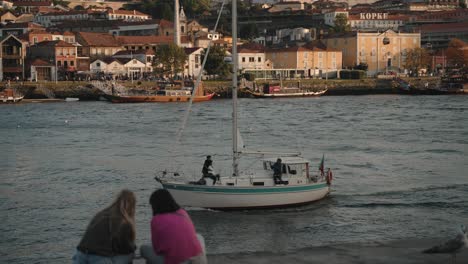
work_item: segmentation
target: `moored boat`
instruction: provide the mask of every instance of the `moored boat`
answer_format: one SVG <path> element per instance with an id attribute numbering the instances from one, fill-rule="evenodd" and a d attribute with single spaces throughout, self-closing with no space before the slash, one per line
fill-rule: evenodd
<path id="1" fill-rule="evenodd" d="M 153 95 L 126 95 L 128 96 L 120 95 L 113 95 L 107 94 L 103 95 L 105 98 L 113 103 L 133 103 L 156 102 L 186 102 L 190 101 L 191 95 L 191 90 L 162 90 Z M 215 93 L 210 94 L 198 96 L 194 96 L 193 102 L 198 102 L 209 101 L 214 97 Z"/>
<path id="2" fill-rule="evenodd" d="M 273 98 L 296 97 L 315 97 L 320 96 L 326 93 L 328 89 L 327 88 L 317 91 L 310 89 L 295 87 L 283 87 L 281 84 L 277 85 L 265 84 L 263 87 L 263 91 L 255 91 L 247 90 L 251 95 L 256 98 Z"/>
<path id="3" fill-rule="evenodd" d="M 214 97 L 215 93 L 205 94 L 202 87 L 196 88 L 196 94 L 192 97 L 192 92 L 194 89 L 192 81 L 186 83 L 192 84 L 192 86 L 183 86 L 179 84 L 178 86 L 158 86 L 156 93 L 151 93 L 132 95 L 126 95 L 116 94 L 113 92 L 110 94 L 105 94 L 102 96 L 113 103 L 130 103 L 161 102 L 188 102 L 193 97 L 193 102 L 202 102 L 211 100 Z"/>
<path id="4" fill-rule="evenodd" d="M 18 94 L 12 89 L 8 88 L 1 92 L 0 93 L 0 103 L 17 103 L 21 101 L 24 97 L 24 96 Z"/>

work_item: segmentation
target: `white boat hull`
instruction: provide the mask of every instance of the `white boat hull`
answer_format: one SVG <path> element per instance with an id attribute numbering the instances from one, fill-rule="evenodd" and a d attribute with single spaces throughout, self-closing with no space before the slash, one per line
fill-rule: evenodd
<path id="1" fill-rule="evenodd" d="M 224 210 L 249 209 L 260 208 L 274 208 L 281 207 L 296 206 L 305 204 L 320 200 L 328 195 L 330 191 L 330 187 L 325 183 L 314 183 L 303 185 L 291 186 L 287 185 L 267 187 L 259 186 L 245 187 L 223 186 L 213 186 L 167 183 L 163 183 L 163 187 L 167 189 L 181 206 L 187 207 L 197 207 Z"/>

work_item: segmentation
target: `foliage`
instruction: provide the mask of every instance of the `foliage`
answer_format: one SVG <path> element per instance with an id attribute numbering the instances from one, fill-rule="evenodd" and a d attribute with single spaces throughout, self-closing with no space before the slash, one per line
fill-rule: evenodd
<path id="1" fill-rule="evenodd" d="M 367 71 L 368 67 L 368 64 L 364 62 L 362 62 L 358 65 L 355 65 L 353 68 L 353 69 L 358 70 L 360 70 Z"/>
<path id="2" fill-rule="evenodd" d="M 55 5 L 60 5 L 64 7 L 67 7 L 70 2 L 69 1 L 59 0 L 54 0 L 52 1 L 55 7 Z"/>
<path id="3" fill-rule="evenodd" d="M 450 41 L 448 46 L 446 55 L 447 57 L 448 64 L 455 67 L 459 67 L 468 66 L 468 51 L 466 48 L 468 45 L 460 39 L 455 38 Z"/>
<path id="4" fill-rule="evenodd" d="M 259 35 L 259 31 L 255 23 L 248 23 L 250 24 L 243 25 L 240 29 L 239 34 L 240 38 L 245 39 L 251 40 L 258 36 Z"/>
<path id="5" fill-rule="evenodd" d="M 183 71 L 186 62 L 188 58 L 185 52 L 184 48 L 178 47 L 176 44 L 172 43 L 168 45 L 163 45 L 158 48 L 156 52 L 155 61 L 155 72 L 160 73 L 173 75 L 174 76 Z"/>
<path id="6" fill-rule="evenodd" d="M 213 48 L 212 46 L 208 55 L 207 60 L 205 67 L 207 74 L 212 75 L 218 75 L 224 77 L 228 76 L 232 69 L 231 65 L 227 63 L 224 59 L 226 54 L 225 49 L 219 46 L 214 46 Z M 206 55 L 206 50 L 205 53 Z"/>
<path id="7" fill-rule="evenodd" d="M 346 15 L 344 14 L 337 14 L 334 21 L 334 26 L 332 30 L 332 31 L 336 33 L 347 32 L 351 30 L 351 26 L 348 23 L 348 19 Z"/>
<path id="8" fill-rule="evenodd" d="M 409 50 L 406 55 L 405 66 L 408 69 L 413 71 L 414 72 L 419 72 L 420 69 L 426 69 L 430 67 L 431 59 L 427 50 L 422 48 L 415 48 Z"/>
<path id="9" fill-rule="evenodd" d="M 340 73 L 340 78 L 343 79 L 364 79 L 366 75 L 366 72 L 363 70 L 341 70 Z"/>

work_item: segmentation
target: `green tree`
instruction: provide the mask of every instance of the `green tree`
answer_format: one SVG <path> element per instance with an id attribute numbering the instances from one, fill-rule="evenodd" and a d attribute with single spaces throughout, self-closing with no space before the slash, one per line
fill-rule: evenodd
<path id="1" fill-rule="evenodd" d="M 243 25 L 240 29 L 239 34 L 241 38 L 251 40 L 259 35 L 258 29 L 255 23 L 248 23 L 250 24 Z"/>
<path id="2" fill-rule="evenodd" d="M 171 43 L 171 44 L 158 47 L 155 58 L 155 72 L 159 73 L 168 74 L 175 76 L 183 71 L 186 62 L 188 57 L 185 52 L 185 48 L 179 47 L 175 43 Z"/>
<path id="3" fill-rule="evenodd" d="M 419 70 L 423 69 L 427 69 L 430 67 L 431 59 L 427 50 L 422 48 L 413 48 L 415 49 L 410 49 L 406 54 L 405 67 L 410 70 L 416 73 L 420 71 Z"/>
<path id="4" fill-rule="evenodd" d="M 210 49 L 205 67 L 207 74 L 212 75 L 218 75 L 224 77 L 228 76 L 232 70 L 232 69 L 231 65 L 227 63 L 224 59 L 226 55 L 225 49 L 219 46 L 215 46 Z M 205 53 L 206 55 L 206 50 Z"/>
<path id="5" fill-rule="evenodd" d="M 333 32 L 338 33 L 343 32 L 347 32 L 351 30 L 351 26 L 348 23 L 348 19 L 346 15 L 344 14 L 337 14 L 334 21 L 334 26 L 332 29 Z"/>

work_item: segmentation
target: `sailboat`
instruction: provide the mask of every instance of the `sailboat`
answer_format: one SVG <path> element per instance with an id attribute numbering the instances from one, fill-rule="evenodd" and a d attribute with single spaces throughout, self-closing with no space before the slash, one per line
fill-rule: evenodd
<path id="1" fill-rule="evenodd" d="M 219 210 L 237 210 L 267 208 L 277 208 L 303 205 L 320 200 L 329 195 L 331 187 L 331 174 L 323 175 L 323 160 L 322 156 L 321 170 L 313 171 L 310 161 L 300 156 L 300 153 L 291 153 L 252 151 L 244 150 L 238 127 L 237 102 L 237 91 L 238 87 L 237 78 L 238 63 L 237 48 L 237 0 L 232 0 L 233 73 L 232 84 L 233 88 L 232 93 L 232 175 L 220 175 L 217 180 L 207 178 L 203 181 L 184 181 L 179 180 L 181 173 L 164 171 L 158 174 L 155 178 L 162 186 L 170 192 L 178 203 L 184 207 L 195 207 Z M 239 166 L 240 157 L 244 155 L 261 155 L 261 170 L 253 172 L 241 172 Z M 274 164 L 281 158 L 280 180 L 278 180 L 277 170 Z M 198 177 L 202 176 L 201 170 Z"/>

